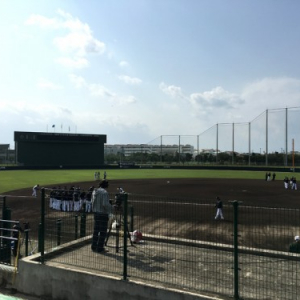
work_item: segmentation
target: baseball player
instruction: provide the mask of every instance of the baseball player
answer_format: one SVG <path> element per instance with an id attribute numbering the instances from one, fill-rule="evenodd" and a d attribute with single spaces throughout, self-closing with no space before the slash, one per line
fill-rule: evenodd
<path id="1" fill-rule="evenodd" d="M 216 196 L 217 202 L 215 206 L 217 209 L 216 215 L 215 217 L 216 221 L 219 217 L 223 220 L 224 219 L 223 214 L 223 204 L 220 198 L 221 197 L 217 197 Z"/>
<path id="2" fill-rule="evenodd" d="M 285 177 L 284 180 L 284 185 L 285 189 L 288 189 L 289 187 L 289 181 L 288 177 Z"/>
<path id="3" fill-rule="evenodd" d="M 37 197 L 37 192 L 39 189 L 39 184 L 37 184 L 33 187 L 32 192 L 33 190 L 32 196 Z"/>

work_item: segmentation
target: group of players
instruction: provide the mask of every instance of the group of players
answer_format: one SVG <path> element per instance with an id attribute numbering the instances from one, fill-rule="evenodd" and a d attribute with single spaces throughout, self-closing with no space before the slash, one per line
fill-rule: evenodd
<path id="1" fill-rule="evenodd" d="M 297 181 L 295 176 L 294 178 L 294 176 L 289 179 L 287 176 L 284 179 L 284 185 L 285 189 L 288 189 L 297 190 Z"/>
<path id="2" fill-rule="evenodd" d="M 50 190 L 50 202 L 49 206 L 53 209 L 67 212 L 76 211 L 92 212 L 92 194 L 95 188 L 96 187 L 92 186 L 86 191 L 82 189 L 78 186 L 72 186 L 68 189 L 65 185 L 64 189 L 60 186 L 54 187 Z M 94 174 L 94 180 L 100 180 L 100 172 L 96 171 Z M 106 180 L 107 176 L 106 170 L 104 173 L 104 180 Z"/>
<path id="3" fill-rule="evenodd" d="M 50 190 L 50 202 L 49 207 L 55 210 L 63 211 L 67 212 L 76 211 L 84 211 L 88 213 L 92 211 L 92 205 L 91 201 L 92 197 L 92 193 L 94 189 L 94 186 L 92 186 L 86 191 L 82 189 L 78 186 L 72 186 L 68 189 L 67 187 L 62 188 L 60 186 L 54 187 Z"/>

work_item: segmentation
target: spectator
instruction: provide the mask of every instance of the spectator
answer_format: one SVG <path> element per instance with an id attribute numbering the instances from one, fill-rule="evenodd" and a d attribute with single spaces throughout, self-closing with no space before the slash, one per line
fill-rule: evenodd
<path id="1" fill-rule="evenodd" d="M 294 253 L 300 253 L 300 238 L 299 236 L 295 236 L 294 238 L 294 242 L 290 244 L 289 248 L 289 252 Z"/>
<path id="2" fill-rule="evenodd" d="M 92 239 L 92 243 L 91 247 L 92 251 L 102 253 L 108 251 L 104 248 L 104 244 L 106 237 L 108 225 L 109 215 L 112 211 L 112 206 L 109 200 L 109 195 L 106 189 L 108 186 L 108 181 L 102 180 L 103 181 L 99 184 L 99 188 L 94 190 L 92 194 L 92 210 L 94 214 L 94 229 Z"/>

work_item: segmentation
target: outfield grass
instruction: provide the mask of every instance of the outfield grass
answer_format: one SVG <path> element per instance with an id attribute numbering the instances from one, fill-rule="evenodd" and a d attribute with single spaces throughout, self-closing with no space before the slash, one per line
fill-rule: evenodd
<path id="1" fill-rule="evenodd" d="M 36 184 L 44 185 L 59 184 L 71 182 L 75 182 L 90 181 L 94 180 L 94 170 L 18 170 L 16 171 L 4 170 L 0 172 L 0 195 L 12 190 L 32 187 Z M 259 171 L 243 171 L 221 170 L 187 170 L 165 169 L 115 169 L 111 170 L 107 170 L 107 180 L 126 179 L 140 179 L 163 178 L 169 179 L 172 178 L 221 178 L 244 179 L 263 179 L 265 175 L 265 172 Z M 295 173 L 280 173 L 280 178 L 286 176 L 291 176 Z M 102 179 L 104 170 L 99 170 Z"/>

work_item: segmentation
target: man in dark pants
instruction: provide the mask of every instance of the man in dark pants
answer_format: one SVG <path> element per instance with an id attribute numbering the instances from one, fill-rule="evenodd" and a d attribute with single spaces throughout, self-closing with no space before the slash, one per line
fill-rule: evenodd
<path id="1" fill-rule="evenodd" d="M 215 206 L 217 209 L 216 215 L 215 217 L 216 221 L 219 217 L 223 220 L 224 219 L 223 212 L 223 204 L 220 198 L 221 197 L 216 197 L 217 203 L 216 202 Z"/>
<path id="2" fill-rule="evenodd" d="M 104 248 L 104 244 L 107 232 L 108 225 L 109 215 L 112 211 L 112 205 L 110 204 L 109 195 L 106 189 L 108 186 L 108 180 L 104 180 L 99 184 L 99 188 L 94 190 L 92 194 L 92 210 L 94 214 L 94 230 L 92 240 L 92 245 L 91 247 L 92 251 L 102 253 L 108 251 Z"/>

